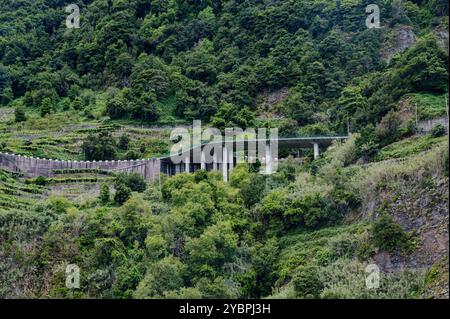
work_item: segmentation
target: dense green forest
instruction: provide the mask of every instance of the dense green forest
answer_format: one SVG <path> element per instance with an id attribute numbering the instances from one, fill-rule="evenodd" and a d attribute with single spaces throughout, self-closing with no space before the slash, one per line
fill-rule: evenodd
<path id="1" fill-rule="evenodd" d="M 295 155 L 287 150 L 276 174 L 262 176 L 253 165 L 239 164 L 231 173 L 229 184 L 222 181 L 219 173 L 200 170 L 193 174 L 179 174 L 150 184 L 137 175 L 109 174 L 102 172 L 59 172 L 55 178 L 28 179 L 0 169 L 0 298 L 448 298 L 448 138 L 444 127 L 439 125 L 426 132 L 419 132 L 417 122 L 448 115 L 448 2 L 444 0 L 379 0 L 381 28 L 366 28 L 366 8 L 373 0 L 7 0 L 0 0 L 0 151 L 65 160 L 134 159 L 161 155 L 168 152 L 170 127 L 189 124 L 194 119 L 216 127 L 278 127 L 280 136 L 309 136 L 353 132 L 347 142 L 334 144 L 315 161 L 307 148 Z M 81 271 L 81 288 L 69 290 L 65 284 L 65 265 L 77 264 Z M 381 266 L 381 287 L 367 290 L 365 268 L 371 262 Z M 80 28 L 67 29 L 65 7 L 75 2 L 80 8 Z"/>

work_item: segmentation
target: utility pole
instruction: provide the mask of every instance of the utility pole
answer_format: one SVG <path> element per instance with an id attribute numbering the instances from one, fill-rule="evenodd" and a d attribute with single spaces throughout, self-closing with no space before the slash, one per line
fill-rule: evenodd
<path id="1" fill-rule="evenodd" d="M 448 98 L 448 94 L 446 94 L 445 96 L 444 94 L 445 102 L 445 107 L 447 115 L 447 134 L 450 135 L 450 130 L 449 115 Z"/>
<path id="2" fill-rule="evenodd" d="M 349 116 L 347 111 L 347 117 L 346 115 L 347 121 L 347 136 L 350 136 L 350 131 Z"/>

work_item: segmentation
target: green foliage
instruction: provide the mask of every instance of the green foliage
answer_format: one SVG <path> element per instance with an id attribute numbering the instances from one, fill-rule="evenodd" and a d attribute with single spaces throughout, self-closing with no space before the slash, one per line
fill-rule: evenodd
<path id="1" fill-rule="evenodd" d="M 446 134 L 446 129 L 443 125 L 439 124 L 437 124 L 437 125 L 433 127 L 430 133 L 431 133 L 431 136 L 435 138 L 443 136 Z"/>
<path id="2" fill-rule="evenodd" d="M 318 161 L 291 159 L 281 163 L 277 172 L 267 177 L 259 174 L 261 163 L 237 166 L 230 174 L 230 183 L 222 183 L 220 173 L 203 171 L 162 178 L 160 182 L 147 184 L 138 174 L 110 176 L 98 171 L 54 172 L 55 177 L 27 179 L 0 170 L 0 298 L 262 298 L 267 296 L 297 298 L 415 298 L 423 296 L 421 272 L 394 271 L 382 274 L 380 290 L 366 290 L 364 268 L 378 248 L 394 252 L 413 249 L 411 237 L 394 221 L 382 217 L 371 226 L 355 219 L 378 196 L 389 196 L 390 188 L 402 183 L 421 185 L 448 177 L 448 149 L 442 146 L 447 139 L 427 136 L 398 141 L 412 130 L 403 120 L 417 103 L 419 120 L 445 115 L 445 98 L 448 88 L 448 55 L 434 35 L 448 27 L 448 3 L 444 0 L 383 2 L 383 30 L 367 29 L 361 17 L 367 3 L 361 0 L 343 1 L 228 1 L 79 1 L 83 15 L 81 32 L 68 32 L 59 1 L 0 1 L 0 104 L 8 107 L 0 108 L 0 149 L 47 158 L 100 160 L 131 159 L 168 153 L 163 132 L 146 126 L 183 124 L 196 118 L 216 127 L 280 127 L 280 136 L 344 134 L 348 126 L 354 135 L 343 145 L 334 144 Z M 381 59 L 401 28 L 411 28 L 416 36 L 415 44 L 386 63 Z M 65 288 L 64 264 L 77 263 L 82 270 L 81 288 L 75 292 Z M 98 200 L 89 200 L 75 183 L 102 185 Z M 108 204 L 111 196 L 107 182 L 115 185 L 114 205 Z M 45 198 L 55 192 L 66 196 Z M 115 140 L 119 128 L 123 135 Z M 84 197 L 81 202 L 71 196 Z"/>
<path id="3" fill-rule="evenodd" d="M 129 136 L 125 134 L 122 134 L 119 139 L 118 144 L 119 149 L 124 150 L 128 150 L 129 146 L 130 140 Z"/>
<path id="4" fill-rule="evenodd" d="M 100 199 L 101 203 L 105 204 L 109 203 L 110 199 L 110 190 L 108 185 L 107 184 L 103 184 L 101 187 L 99 197 L 99 201 Z"/>
<path id="5" fill-rule="evenodd" d="M 255 123 L 254 114 L 247 108 L 238 108 L 237 106 L 230 103 L 225 102 L 221 104 L 219 109 L 212 121 L 212 125 L 220 129 L 237 127 L 243 129 L 253 127 Z"/>
<path id="6" fill-rule="evenodd" d="M 406 158 L 420 153 L 431 149 L 435 146 L 443 142 L 445 139 L 444 137 L 436 138 L 431 137 L 429 134 L 425 136 L 417 136 L 402 140 L 382 148 L 376 157 L 376 160 L 382 160 L 398 158 Z"/>
<path id="7" fill-rule="evenodd" d="M 255 281 L 253 289 L 251 290 L 255 297 L 266 296 L 270 294 L 278 276 L 279 245 L 278 241 L 275 237 L 269 239 L 263 244 L 255 245 L 255 250 L 252 258 L 252 262 L 255 273 Z"/>
<path id="8" fill-rule="evenodd" d="M 125 160 L 135 160 L 139 159 L 140 155 L 139 153 L 134 150 L 131 150 L 127 151 L 127 152 L 124 157 Z"/>
<path id="9" fill-rule="evenodd" d="M 120 185 L 124 185 L 131 189 L 131 191 L 143 193 L 146 190 L 147 186 L 145 179 L 138 173 L 134 173 L 128 174 L 125 173 L 121 173 L 116 176 L 115 183 L 116 188 Z"/>
<path id="10" fill-rule="evenodd" d="M 399 130 L 401 123 L 400 116 L 396 113 L 391 111 L 383 117 L 376 129 L 377 139 L 379 142 L 380 146 L 388 145 L 396 141 L 399 137 L 400 132 Z"/>
<path id="11" fill-rule="evenodd" d="M 208 227 L 200 237 L 189 240 L 186 244 L 186 249 L 188 256 L 189 269 L 193 274 L 195 276 L 204 277 L 213 276 L 220 272 L 220 270 L 224 263 L 231 260 L 233 254 L 237 248 L 237 236 L 233 231 L 230 223 L 224 222 L 220 222 L 215 225 Z"/>
<path id="12" fill-rule="evenodd" d="M 367 264 L 355 260 L 349 261 L 345 259 L 341 259 L 336 262 L 320 269 L 320 276 L 325 284 L 325 288 L 322 292 L 320 297 L 324 299 L 414 299 L 419 298 L 424 289 L 424 272 L 420 270 L 414 271 L 407 269 L 396 272 L 380 272 L 380 287 L 377 289 L 367 289 L 366 282 L 367 274 L 365 271 Z"/>
<path id="13" fill-rule="evenodd" d="M 43 117 L 49 114 L 53 111 L 53 104 L 50 98 L 47 97 L 43 99 L 40 105 L 40 115 Z"/>
<path id="14" fill-rule="evenodd" d="M 419 120 L 425 120 L 447 115 L 446 114 L 446 105 L 445 101 L 447 97 L 447 93 L 443 94 L 419 93 L 413 94 L 408 94 L 411 98 L 410 104 L 415 108 L 416 106 Z"/>
<path id="15" fill-rule="evenodd" d="M 74 206 L 65 198 L 61 197 L 50 197 L 47 202 L 46 204 L 48 209 L 54 213 L 58 215 L 63 215 L 63 214 L 67 213 L 68 209 Z"/>
<path id="16" fill-rule="evenodd" d="M 15 111 L 15 122 L 18 123 L 26 121 L 26 116 L 25 109 L 22 107 L 17 107 Z"/>
<path id="17" fill-rule="evenodd" d="M 406 250 L 409 238 L 408 234 L 404 231 L 400 225 L 394 221 L 392 217 L 388 215 L 382 215 L 379 219 L 374 222 L 373 226 L 372 233 L 374 240 L 374 244 L 381 249 L 391 252 L 400 251 Z"/>
<path id="18" fill-rule="evenodd" d="M 93 160 L 113 160 L 116 158 L 117 148 L 116 142 L 110 133 L 104 131 L 95 136 L 91 134 L 87 137 L 82 146 L 83 152 L 86 160 L 92 161 Z"/>
<path id="19" fill-rule="evenodd" d="M 379 150 L 379 143 L 375 128 L 371 125 L 367 125 L 364 129 L 361 130 L 360 134 L 356 140 L 355 145 L 357 149 L 357 156 L 363 158 L 367 161 L 371 159 L 376 156 Z"/>
<path id="20" fill-rule="evenodd" d="M 114 202 L 119 205 L 121 205 L 125 203 L 131 196 L 132 191 L 129 187 L 124 184 L 118 184 L 116 188 L 115 189 Z"/>
<path id="21" fill-rule="evenodd" d="M 37 185 L 44 186 L 48 184 L 48 182 L 46 178 L 42 176 L 40 176 L 36 178 L 34 182 Z"/>
<path id="22" fill-rule="evenodd" d="M 135 297 L 142 298 L 162 297 L 165 292 L 176 290 L 182 287 L 184 283 L 183 279 L 186 269 L 185 265 L 178 259 L 173 257 L 167 257 L 150 265 L 143 280 L 139 284 L 134 294 Z"/>
<path id="23" fill-rule="evenodd" d="M 300 267 L 296 272 L 292 280 L 295 291 L 299 297 L 311 299 L 319 297 L 321 292 L 323 288 L 323 284 L 319 276 L 317 267 L 310 266 L 308 267 Z"/>

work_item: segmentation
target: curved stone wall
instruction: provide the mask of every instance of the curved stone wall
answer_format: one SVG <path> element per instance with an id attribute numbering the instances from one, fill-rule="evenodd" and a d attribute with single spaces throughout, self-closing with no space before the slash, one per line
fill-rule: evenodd
<path id="1" fill-rule="evenodd" d="M 137 172 L 147 180 L 151 181 L 158 178 L 161 170 L 161 160 L 157 158 L 138 160 L 110 161 L 66 161 L 47 159 L 43 159 L 19 155 L 0 152 L 0 168 L 10 172 L 15 172 L 20 173 L 29 178 L 41 176 L 46 177 L 53 177 L 55 170 L 74 169 L 97 169 L 114 172 L 126 172 L 128 173 Z"/>

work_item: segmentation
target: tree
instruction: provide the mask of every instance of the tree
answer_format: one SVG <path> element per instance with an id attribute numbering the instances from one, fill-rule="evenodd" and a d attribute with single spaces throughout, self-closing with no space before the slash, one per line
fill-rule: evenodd
<path id="1" fill-rule="evenodd" d="M 15 111 L 15 122 L 17 123 L 26 121 L 26 116 L 25 109 L 22 107 L 17 107 Z"/>
<path id="2" fill-rule="evenodd" d="M 129 187 L 123 184 L 119 184 L 117 185 L 116 186 L 116 191 L 114 197 L 114 202 L 119 205 L 122 205 L 131 197 L 132 191 Z"/>
<path id="3" fill-rule="evenodd" d="M 129 188 L 133 191 L 138 192 L 144 192 L 147 186 L 147 185 L 144 178 L 138 173 L 133 173 L 129 174 L 123 173 L 121 173 L 116 176 L 115 183 L 116 186 L 123 185 L 127 186 Z"/>
<path id="4" fill-rule="evenodd" d="M 376 133 L 381 146 L 388 145 L 396 141 L 400 136 L 400 130 L 401 120 L 399 114 L 392 111 L 385 115 L 382 119 L 380 123 L 376 129 Z"/>
<path id="5" fill-rule="evenodd" d="M 12 100 L 12 92 L 11 85 L 12 83 L 10 74 L 8 70 L 8 68 L 4 67 L 0 62 L 0 104 L 6 104 Z"/>
<path id="6" fill-rule="evenodd" d="M 208 227 L 199 238 L 191 238 L 186 244 L 186 251 L 188 254 L 189 269 L 199 275 L 203 275 L 210 276 L 218 273 L 225 262 L 230 261 L 237 248 L 237 243 L 238 237 L 233 231 L 230 222 L 221 222 Z"/>
<path id="7" fill-rule="evenodd" d="M 256 273 L 256 279 L 255 286 L 253 289 L 254 297 L 258 297 L 257 298 L 266 296 L 270 294 L 273 286 L 278 276 L 278 269 L 279 249 L 278 242 L 276 238 L 270 238 L 262 245 L 256 245 L 255 250 L 252 256 L 252 261 L 253 267 Z"/>
<path id="8" fill-rule="evenodd" d="M 85 156 L 86 160 L 97 160 L 112 160 L 116 159 L 117 149 L 116 142 L 112 136 L 109 132 L 104 131 L 96 135 L 91 134 L 87 137 L 82 146 L 83 152 Z"/>
<path id="9" fill-rule="evenodd" d="M 373 125 L 368 125 L 362 129 L 360 135 L 356 139 L 355 144 L 357 151 L 357 156 L 366 159 L 364 160 L 369 160 L 373 158 L 378 152 L 380 148 L 378 138 L 376 134 L 376 131 Z"/>
<path id="10" fill-rule="evenodd" d="M 372 229 L 372 234 L 374 241 L 375 246 L 383 250 L 390 252 L 400 251 L 404 250 L 407 246 L 408 242 L 408 235 L 398 223 L 396 223 L 390 215 L 384 214 L 378 220 L 374 222 Z"/>
<path id="11" fill-rule="evenodd" d="M 313 266 L 300 266 L 296 272 L 292 280 L 295 291 L 298 297 L 311 299 L 312 298 L 319 298 L 321 292 L 324 286 L 319 277 L 317 267 Z"/>
<path id="12" fill-rule="evenodd" d="M 120 94 L 108 100 L 106 106 L 107 113 L 111 118 L 112 119 L 118 119 L 123 117 L 127 115 L 128 113 L 128 104 L 124 97 Z"/>
<path id="13" fill-rule="evenodd" d="M 110 190 L 108 185 L 107 184 L 103 184 L 101 187 L 100 191 L 99 200 L 102 202 L 100 203 L 107 204 L 110 200 Z"/>
<path id="14" fill-rule="evenodd" d="M 211 84 L 215 82 L 217 72 L 216 67 L 217 59 L 214 54 L 213 49 L 213 45 L 211 41 L 207 39 L 202 39 L 195 49 L 187 54 L 185 58 L 185 71 L 187 76 L 192 79 L 197 80 Z"/>
<path id="15" fill-rule="evenodd" d="M 442 124 L 438 124 L 432 128 L 431 132 L 431 136 L 434 137 L 440 137 L 445 135 L 446 133 L 446 129 Z"/>
<path id="16" fill-rule="evenodd" d="M 239 108 L 235 105 L 227 102 L 223 102 L 220 106 L 219 110 L 214 116 L 212 122 L 212 126 L 216 127 L 220 129 L 237 127 L 242 129 L 254 127 L 255 123 L 255 118 L 254 113 L 250 111 L 247 107 Z"/>
<path id="17" fill-rule="evenodd" d="M 53 104 L 51 99 L 47 97 L 43 99 L 40 105 L 40 113 L 41 117 L 43 117 L 49 114 L 53 111 Z"/>
<path id="18" fill-rule="evenodd" d="M 137 151 L 133 150 L 130 150 L 126 152 L 125 156 L 125 160 L 135 160 L 139 159 L 140 155 Z"/>
<path id="19" fill-rule="evenodd" d="M 128 150 L 129 146 L 130 140 L 129 136 L 126 134 L 122 134 L 119 139 L 118 145 L 119 149 L 124 150 Z"/>
<path id="20" fill-rule="evenodd" d="M 361 124 L 365 123 L 367 115 L 367 103 L 365 98 L 363 96 L 361 87 L 349 86 L 343 89 L 340 97 L 338 101 L 340 107 L 338 111 L 339 113 L 341 127 L 346 127 L 347 123 L 347 119 L 353 129 L 359 128 Z"/>
<path id="21" fill-rule="evenodd" d="M 164 258 L 161 260 L 151 264 L 148 269 L 143 279 L 139 284 L 134 294 L 134 298 L 149 298 L 162 297 L 166 291 L 167 292 L 180 289 L 184 284 L 183 278 L 186 271 L 186 266 L 177 258 L 170 256 Z"/>
<path id="22" fill-rule="evenodd" d="M 135 102 L 134 111 L 133 117 L 138 118 L 151 123 L 155 122 L 160 118 L 159 112 L 157 106 L 157 102 L 156 95 L 151 92 L 146 92 Z"/>

